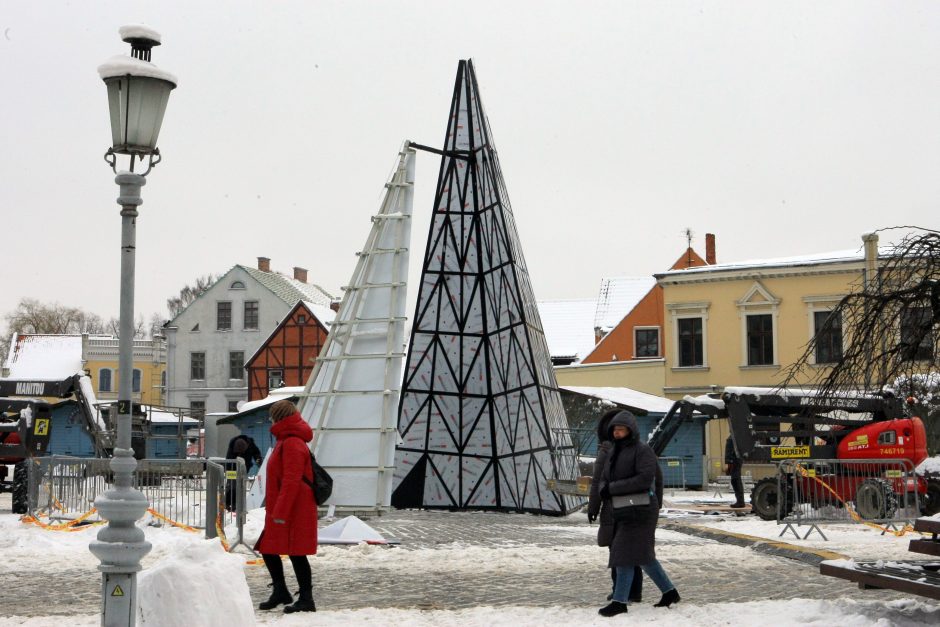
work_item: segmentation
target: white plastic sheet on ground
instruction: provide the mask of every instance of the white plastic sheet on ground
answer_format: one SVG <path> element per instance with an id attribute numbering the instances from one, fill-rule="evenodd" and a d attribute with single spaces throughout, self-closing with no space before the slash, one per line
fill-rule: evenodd
<path id="1" fill-rule="evenodd" d="M 372 544 L 385 544 L 386 540 L 382 535 L 356 516 L 348 516 L 318 530 L 318 544 L 357 544 L 361 542 Z"/>

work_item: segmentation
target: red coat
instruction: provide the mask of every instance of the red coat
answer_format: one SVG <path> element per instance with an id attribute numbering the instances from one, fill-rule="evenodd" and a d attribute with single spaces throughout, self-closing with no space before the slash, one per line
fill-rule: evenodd
<path id="1" fill-rule="evenodd" d="M 270 430 L 277 442 L 267 464 L 265 507 L 265 527 L 254 549 L 263 554 L 292 555 L 311 555 L 317 553 L 317 510 L 311 487 L 304 482 L 302 476 L 313 481 L 313 472 L 308 444 L 313 438 L 312 429 L 301 417 L 298 412 L 272 425 Z M 282 525 L 274 520 L 283 520 Z"/>

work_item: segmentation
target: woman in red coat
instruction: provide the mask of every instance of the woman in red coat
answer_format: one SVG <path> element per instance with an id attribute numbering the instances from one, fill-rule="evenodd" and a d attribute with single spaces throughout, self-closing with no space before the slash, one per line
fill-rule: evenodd
<path id="1" fill-rule="evenodd" d="M 308 444 L 313 438 L 312 429 L 301 417 L 293 403 L 284 399 L 273 404 L 269 413 L 273 423 L 270 430 L 277 442 L 267 464 L 264 529 L 255 547 L 262 555 L 273 582 L 273 590 L 269 599 L 259 605 L 259 609 L 268 610 L 285 603 L 284 612 L 316 611 L 312 593 L 311 569 L 306 556 L 317 553 L 317 508 L 313 494 L 313 472 Z M 300 589 L 299 600 L 291 604 L 293 598 L 286 585 L 281 555 L 289 556 Z"/>

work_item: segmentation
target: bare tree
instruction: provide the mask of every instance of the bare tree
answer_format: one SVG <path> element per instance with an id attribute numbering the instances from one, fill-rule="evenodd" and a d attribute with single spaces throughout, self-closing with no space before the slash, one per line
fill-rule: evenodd
<path id="1" fill-rule="evenodd" d="M 106 333 L 107 326 L 101 317 L 76 307 L 70 307 L 55 303 L 44 303 L 34 299 L 22 298 L 14 310 L 2 316 L 7 326 L 0 340 L 0 361 L 5 360 L 10 348 L 13 333 L 48 334 L 91 333 Z"/>
<path id="2" fill-rule="evenodd" d="M 144 318 L 142 314 L 138 314 L 134 323 L 134 339 L 144 339 L 149 337 L 149 327 L 144 322 Z M 120 318 L 111 317 L 107 324 L 107 332 L 116 337 L 120 337 Z"/>
<path id="3" fill-rule="evenodd" d="M 807 382 L 817 387 L 822 397 L 850 389 L 889 390 L 900 396 L 927 399 L 927 382 L 938 369 L 940 308 L 940 231 L 919 228 L 895 245 L 883 259 L 876 275 L 856 285 L 854 290 L 843 298 L 832 311 L 825 325 L 809 343 L 801 357 L 788 371 L 785 385 Z M 818 351 L 832 345 L 833 331 L 837 328 L 847 331 L 844 341 L 835 345 L 841 353 L 830 369 L 821 369 L 813 365 Z M 940 442 L 940 424 L 924 415 L 925 422 L 935 451 Z"/>
<path id="4" fill-rule="evenodd" d="M 174 318 L 190 304 L 217 281 L 219 277 L 210 273 L 196 278 L 192 285 L 186 285 L 180 291 L 178 296 L 174 296 L 167 299 L 167 308 L 171 319 Z"/>

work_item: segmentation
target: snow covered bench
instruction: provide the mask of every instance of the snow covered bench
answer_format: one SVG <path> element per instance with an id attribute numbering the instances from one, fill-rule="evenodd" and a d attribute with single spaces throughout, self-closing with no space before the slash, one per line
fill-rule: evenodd
<path id="1" fill-rule="evenodd" d="M 940 600 L 940 561 L 923 561 L 905 560 L 897 561 L 855 562 L 851 560 L 823 561 L 820 565 L 820 574 L 837 577 L 858 583 L 861 589 L 873 589 L 886 588 Z M 940 557 L 940 519 L 920 518 L 915 523 L 915 531 L 931 534 L 931 538 L 915 539 L 910 542 L 909 551 Z"/>

